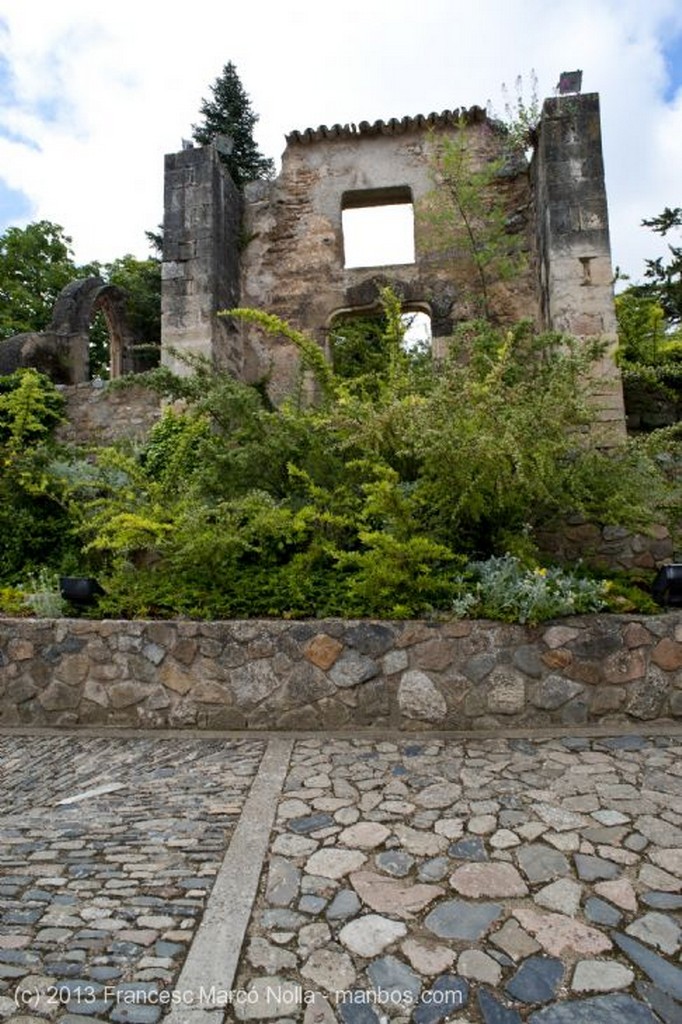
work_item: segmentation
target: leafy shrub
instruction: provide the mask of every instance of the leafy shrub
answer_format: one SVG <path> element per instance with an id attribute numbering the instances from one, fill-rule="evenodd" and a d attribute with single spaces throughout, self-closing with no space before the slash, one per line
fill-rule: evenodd
<path id="1" fill-rule="evenodd" d="M 460 594 L 453 602 L 453 612 L 460 617 L 479 617 L 526 624 L 533 624 L 559 616 L 599 611 L 607 607 L 607 595 L 609 584 L 605 581 L 586 578 L 561 568 L 526 567 L 518 558 L 508 555 L 470 563 L 467 573 L 459 579 Z"/>
<path id="2" fill-rule="evenodd" d="M 98 609 L 109 616 L 355 616 L 402 617 L 449 613 L 453 601 L 473 601 L 457 580 L 465 564 L 507 554 L 534 558 L 536 533 L 566 514 L 578 512 L 594 522 L 641 526 L 679 507 L 679 479 L 663 463 L 678 443 L 669 435 L 665 449 L 654 451 L 648 439 L 607 453 L 596 448 L 588 373 L 594 352 L 555 335 L 536 335 L 527 323 L 503 330 L 481 321 L 460 326 L 448 357 L 438 362 L 403 349 L 399 301 L 385 293 L 385 365 L 380 373 L 339 376 L 325 361 L 317 344 L 275 318 L 250 311 L 232 311 L 269 332 L 282 335 L 301 352 L 302 374 L 317 381 L 274 408 L 263 389 L 247 386 L 195 359 L 191 376 L 176 378 L 161 368 L 145 378 L 176 401 L 138 449 L 100 449 L 95 463 L 44 461 L 49 481 L 39 493 L 69 510 L 68 529 L 79 535 L 81 572 L 97 575 L 107 592 Z M 586 610 L 599 585 L 566 579 L 556 569 L 523 576 L 518 565 L 512 605 L 470 589 L 484 614 L 526 619 Z"/>
<path id="3" fill-rule="evenodd" d="M 25 602 L 32 611 L 35 616 L 43 618 L 58 618 L 64 614 L 65 604 L 61 596 L 57 574 L 43 568 L 29 577 L 26 586 Z"/>
<path id="4" fill-rule="evenodd" d="M 48 378 L 34 370 L 26 369 L 0 378 L 0 579 L 13 583 L 23 578 L 30 569 L 38 570 L 42 564 L 56 565 L 74 545 L 73 524 L 64 501 L 64 488 L 54 473 L 52 465 L 57 448 L 53 436 L 54 427 L 63 419 L 64 398 Z"/>
<path id="5" fill-rule="evenodd" d="M 0 615 L 11 617 L 27 617 L 32 614 L 31 609 L 27 603 L 25 592 L 17 587 L 4 586 L 0 588 Z"/>
<path id="6" fill-rule="evenodd" d="M 605 573 L 605 592 L 608 611 L 621 614 L 634 613 L 649 615 L 661 614 L 662 608 L 651 596 L 652 574 L 639 570 Z"/>

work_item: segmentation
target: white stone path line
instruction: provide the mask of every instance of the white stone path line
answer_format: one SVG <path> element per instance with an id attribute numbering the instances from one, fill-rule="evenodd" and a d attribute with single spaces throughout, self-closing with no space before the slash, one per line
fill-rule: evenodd
<path id="1" fill-rule="evenodd" d="M 276 737 L 269 741 L 209 897 L 203 917 L 174 988 L 174 995 L 178 1000 L 164 1019 L 164 1024 L 222 1024 L 227 1007 L 210 1006 L 210 993 L 225 993 L 233 989 L 241 949 L 257 892 L 262 866 L 268 851 L 271 830 L 294 743 L 293 739 Z"/>

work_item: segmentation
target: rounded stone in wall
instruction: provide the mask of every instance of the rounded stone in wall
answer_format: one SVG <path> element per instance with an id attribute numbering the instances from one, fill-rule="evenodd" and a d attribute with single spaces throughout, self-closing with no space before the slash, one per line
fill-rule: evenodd
<path id="1" fill-rule="evenodd" d="M 409 718 L 430 721 L 441 721 L 445 718 L 447 707 L 445 699 L 429 676 L 420 670 L 413 669 L 405 672 L 401 679 L 398 689 L 398 701 L 401 713 Z"/>

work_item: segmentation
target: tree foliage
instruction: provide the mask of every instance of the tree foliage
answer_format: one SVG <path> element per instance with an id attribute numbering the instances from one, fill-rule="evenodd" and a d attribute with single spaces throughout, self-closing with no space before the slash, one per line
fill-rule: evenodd
<path id="1" fill-rule="evenodd" d="M 494 314 L 491 289 L 496 282 L 510 279 L 520 271 L 525 260 L 517 237 L 509 231 L 508 215 L 499 186 L 502 175 L 510 162 L 522 159 L 519 141 L 504 126 L 489 126 L 490 138 L 495 137 L 494 152 L 475 152 L 465 118 L 461 120 L 456 133 L 450 138 L 432 137 L 431 174 L 434 186 L 422 203 L 419 213 L 425 248 L 438 257 L 461 267 L 468 262 L 473 268 L 473 281 L 462 289 L 464 298 L 472 316 L 491 320 Z"/>
<path id="2" fill-rule="evenodd" d="M 629 288 L 617 296 L 615 302 L 619 340 L 619 357 L 624 364 L 656 365 L 665 354 L 666 334 L 665 312 L 657 299 L 651 296 L 639 294 L 636 288 Z"/>
<path id="3" fill-rule="evenodd" d="M 243 87 L 234 64 L 229 61 L 224 67 L 221 74 L 210 87 L 211 98 L 202 100 L 200 112 L 203 119 L 201 123 L 193 126 L 193 138 L 202 145 L 209 145 L 218 134 L 228 136 L 232 141 L 232 151 L 228 154 L 220 153 L 221 160 L 225 163 L 236 185 L 241 188 L 249 181 L 260 179 L 271 179 L 274 175 L 274 162 L 260 152 L 253 134 L 259 116 L 253 111 L 249 97 Z"/>
<path id="4" fill-rule="evenodd" d="M 626 401 L 635 407 L 636 411 L 659 421 L 662 408 L 671 408 L 671 403 L 678 405 L 682 394 L 682 247 L 670 245 L 668 262 L 662 257 L 646 260 L 645 281 L 630 286 L 615 297 L 619 340 L 618 357 L 622 369 Z M 664 236 L 674 229 L 682 227 L 682 208 L 666 208 L 663 213 L 642 223 Z"/>
<path id="5" fill-rule="evenodd" d="M 6 583 L 20 582 L 31 571 L 45 565 L 56 565 L 78 546 L 73 533 L 74 522 L 63 500 L 63 487 L 52 467 L 57 452 L 52 433 L 63 416 L 63 398 L 48 378 L 28 368 L 0 378 L 0 579 Z"/>
<path id="6" fill-rule="evenodd" d="M 30 224 L 25 228 L 9 227 L 0 238 L 0 338 L 26 332 L 43 331 L 50 322 L 54 304 L 61 290 L 78 275 L 71 247 L 71 239 L 59 225 L 44 220 Z"/>
<path id="7" fill-rule="evenodd" d="M 669 244 L 669 257 L 667 262 L 661 257 L 646 260 L 645 283 L 637 287 L 640 293 L 659 302 L 669 323 L 676 326 L 682 324 L 682 246 Z M 650 219 L 644 219 L 641 223 L 664 237 L 674 230 L 682 228 L 682 206 L 673 209 L 666 207 L 661 214 Z"/>

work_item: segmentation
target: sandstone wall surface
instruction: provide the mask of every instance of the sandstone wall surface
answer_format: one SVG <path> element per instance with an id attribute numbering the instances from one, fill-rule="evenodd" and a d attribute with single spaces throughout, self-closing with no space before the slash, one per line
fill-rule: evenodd
<path id="1" fill-rule="evenodd" d="M 98 386 L 91 382 L 61 388 L 66 402 L 66 422 L 58 428 L 58 438 L 64 442 L 92 445 L 107 445 L 122 439 L 143 440 L 162 412 L 160 396 L 149 389 L 136 385 L 118 388 L 109 386 L 105 383 Z"/>

